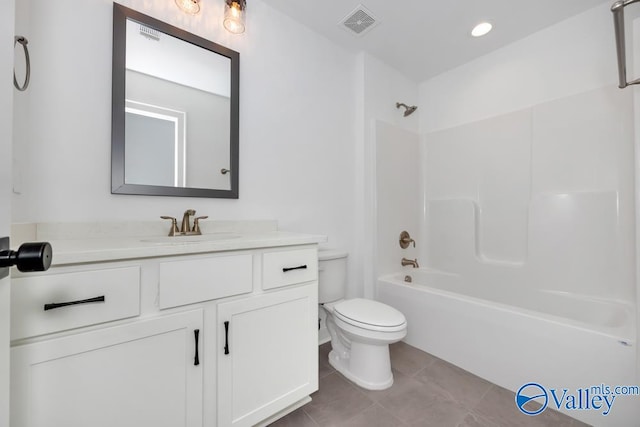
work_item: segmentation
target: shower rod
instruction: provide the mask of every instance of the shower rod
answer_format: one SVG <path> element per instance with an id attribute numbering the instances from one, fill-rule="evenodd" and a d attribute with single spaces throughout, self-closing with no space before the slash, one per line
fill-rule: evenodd
<path id="1" fill-rule="evenodd" d="M 619 87 L 622 89 L 631 85 L 640 84 L 640 78 L 627 83 L 626 66 L 625 33 L 624 12 L 625 7 L 634 3 L 640 2 L 640 0 L 618 0 L 610 7 L 614 17 L 614 22 L 618 63 Z"/>

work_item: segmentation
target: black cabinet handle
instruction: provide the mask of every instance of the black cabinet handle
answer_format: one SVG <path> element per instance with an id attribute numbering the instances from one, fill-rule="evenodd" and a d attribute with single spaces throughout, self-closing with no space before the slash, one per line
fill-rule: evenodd
<path id="1" fill-rule="evenodd" d="M 198 349 L 199 333 L 200 332 L 199 329 L 195 329 L 194 331 L 195 345 L 195 349 L 194 366 L 198 366 L 200 364 L 199 359 Z"/>
<path id="2" fill-rule="evenodd" d="M 283 272 L 286 272 L 294 270 L 307 269 L 307 265 L 302 265 L 300 266 L 288 268 L 282 268 Z"/>
<path id="3" fill-rule="evenodd" d="M 229 321 L 225 321 L 224 323 L 225 333 L 225 339 L 224 354 L 227 355 L 229 354 L 228 335 L 229 325 Z"/>
<path id="4" fill-rule="evenodd" d="M 82 300 L 59 303 L 49 303 L 44 305 L 44 309 L 45 311 L 73 305 L 85 304 L 89 303 L 100 302 L 105 302 L 105 296 L 96 297 Z"/>

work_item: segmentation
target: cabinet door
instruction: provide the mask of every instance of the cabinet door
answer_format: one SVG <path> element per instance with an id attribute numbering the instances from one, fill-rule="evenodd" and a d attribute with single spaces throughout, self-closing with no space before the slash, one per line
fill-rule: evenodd
<path id="1" fill-rule="evenodd" d="M 187 312 L 35 343 L 17 346 L 11 349 L 12 364 L 11 391 L 11 425 L 17 427 L 127 427 L 151 426 L 155 427 L 202 426 L 202 365 L 195 365 L 196 344 L 194 330 L 202 330 L 203 318 L 201 309 Z"/>
<path id="2" fill-rule="evenodd" d="M 218 426 L 251 426 L 297 402 L 318 389 L 317 365 L 318 361 L 317 340 L 317 283 L 219 304 L 218 309 Z"/>

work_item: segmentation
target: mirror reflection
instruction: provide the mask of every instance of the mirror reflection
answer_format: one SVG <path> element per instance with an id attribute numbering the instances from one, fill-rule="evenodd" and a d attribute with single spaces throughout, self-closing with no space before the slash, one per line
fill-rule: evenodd
<path id="1" fill-rule="evenodd" d="M 114 97 L 112 179 L 112 192 L 126 194 L 178 195 L 205 197 L 222 197 L 237 198 L 238 140 L 238 104 L 237 100 L 238 56 L 235 52 L 119 5 L 114 5 Z M 116 22 L 122 12 L 121 26 Z"/>

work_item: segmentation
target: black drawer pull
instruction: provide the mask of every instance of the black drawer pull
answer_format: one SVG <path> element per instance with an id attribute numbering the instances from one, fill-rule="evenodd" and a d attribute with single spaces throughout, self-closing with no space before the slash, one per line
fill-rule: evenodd
<path id="1" fill-rule="evenodd" d="M 225 339 L 224 354 L 227 355 L 229 354 L 228 335 L 229 327 L 229 321 L 225 321 L 224 323 L 225 333 Z"/>
<path id="2" fill-rule="evenodd" d="M 195 329 L 194 331 L 195 345 L 195 349 L 194 366 L 198 366 L 200 364 L 199 359 L 198 349 L 199 333 L 200 332 L 199 329 Z"/>
<path id="3" fill-rule="evenodd" d="M 100 297 L 89 298 L 89 299 L 73 301 L 60 303 L 49 303 L 44 305 L 44 309 L 45 311 L 73 305 L 85 304 L 89 303 L 100 302 L 105 302 L 105 296 L 98 296 Z"/>
<path id="4" fill-rule="evenodd" d="M 302 265 L 300 266 L 288 268 L 282 268 L 283 272 L 287 272 L 289 271 L 296 270 L 307 269 L 307 265 Z"/>

